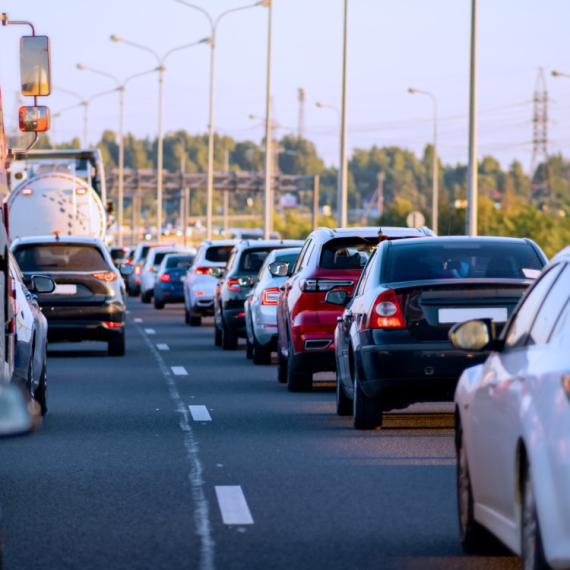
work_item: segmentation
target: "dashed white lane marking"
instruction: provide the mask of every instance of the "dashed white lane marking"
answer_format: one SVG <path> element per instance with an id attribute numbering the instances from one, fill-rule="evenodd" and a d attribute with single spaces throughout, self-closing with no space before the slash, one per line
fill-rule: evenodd
<path id="1" fill-rule="evenodd" d="M 171 371 L 172 369 L 173 374 L 179 376 L 188 375 L 187 371 L 186 371 L 185 367 L 181 366 L 171 366 Z"/>
<path id="2" fill-rule="evenodd" d="M 130 314 L 130 310 L 126 310 L 125 312 L 126 314 Z"/>
<path id="3" fill-rule="evenodd" d="M 155 334 L 155 330 L 153 329 L 147 328 L 149 329 L 144 329 L 144 331 L 145 333 L 150 335 L 151 334 Z"/>
<path id="4" fill-rule="evenodd" d="M 240 486 L 216 486 L 215 488 L 220 510 L 224 524 L 233 525 L 253 524 L 253 520 L 243 492 Z"/>
<path id="5" fill-rule="evenodd" d="M 142 323 L 143 321 L 143 319 L 141 318 L 135 318 L 133 319 L 135 323 Z"/>
<path id="6" fill-rule="evenodd" d="M 158 350 L 165 351 L 169 350 L 169 346 L 166 344 L 158 344 L 156 345 L 158 349 Z"/>
<path id="7" fill-rule="evenodd" d="M 199 456 L 199 448 L 189 421 L 189 415 L 176 387 L 173 377 L 159 352 L 147 337 L 143 334 L 141 329 L 137 327 L 149 349 L 156 359 L 162 373 L 168 384 L 170 395 L 176 406 L 177 410 L 180 414 L 180 427 L 184 434 L 184 442 L 190 466 L 189 478 L 194 504 L 194 518 L 196 529 L 196 533 L 200 538 L 200 558 L 197 566 L 199 570 L 214 570 L 214 551 L 215 543 L 213 538 L 209 515 L 209 503 L 205 495 L 204 489 L 203 466 Z"/>
<path id="8" fill-rule="evenodd" d="M 189 408 L 194 421 L 211 421 L 211 417 L 205 405 L 190 405 Z"/>

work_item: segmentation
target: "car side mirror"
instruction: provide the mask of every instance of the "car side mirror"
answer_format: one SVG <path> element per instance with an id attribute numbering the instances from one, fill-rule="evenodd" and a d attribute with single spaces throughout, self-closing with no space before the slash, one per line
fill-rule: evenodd
<path id="1" fill-rule="evenodd" d="M 249 276 L 246 276 L 238 278 L 238 282 L 241 287 L 245 287 L 249 288 L 252 287 L 253 283 L 253 279 Z"/>
<path id="2" fill-rule="evenodd" d="M 326 293 L 325 302 L 331 304 L 343 306 L 346 306 L 349 300 L 349 296 L 347 290 L 333 290 Z"/>
<path id="3" fill-rule="evenodd" d="M 120 274 L 124 277 L 132 275 L 134 271 L 134 268 L 132 264 L 121 264 L 119 267 Z"/>
<path id="4" fill-rule="evenodd" d="M 35 275 L 31 277 L 31 293 L 38 293 L 47 294 L 52 293 L 55 289 L 55 282 L 50 277 L 39 275 Z"/>
<path id="5" fill-rule="evenodd" d="M 463 350 L 473 352 L 480 352 L 492 350 L 501 350 L 504 343 L 496 339 L 496 334 L 495 323 L 490 319 L 481 319 L 479 320 L 471 320 L 464 322 L 455 324 L 449 331 L 449 338 L 454 347 Z"/>
<path id="6" fill-rule="evenodd" d="M 12 383 L 8 384 L 0 384 L 0 437 L 10 437 L 22 435 L 30 433 L 37 427 L 41 421 L 41 417 L 34 417 L 30 412 L 26 398 L 21 388 L 15 384 Z"/>
<path id="7" fill-rule="evenodd" d="M 268 269 L 271 275 L 275 277 L 287 277 L 289 270 L 289 263 L 284 261 L 275 261 L 268 266 Z"/>
<path id="8" fill-rule="evenodd" d="M 209 271 L 210 275 L 211 275 L 216 278 L 221 278 L 224 274 L 224 268 L 216 266 L 217 267 L 211 267 Z"/>

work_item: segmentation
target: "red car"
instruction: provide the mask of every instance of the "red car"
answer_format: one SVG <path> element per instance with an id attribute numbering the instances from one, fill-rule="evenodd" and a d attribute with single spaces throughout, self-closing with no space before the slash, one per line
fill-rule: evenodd
<path id="1" fill-rule="evenodd" d="M 427 228 L 416 229 L 404 228 L 366 228 L 335 229 L 320 228 L 312 232 L 307 239 L 292 271 L 292 276 L 281 286 L 278 304 L 278 381 L 287 384 L 290 391 L 309 391 L 312 387 L 312 376 L 315 372 L 335 370 L 334 334 L 338 319 L 345 308 L 325 302 L 326 293 L 333 289 L 344 289 L 351 293 L 371 253 L 381 240 L 417 237 L 430 237 L 436 235 Z"/>

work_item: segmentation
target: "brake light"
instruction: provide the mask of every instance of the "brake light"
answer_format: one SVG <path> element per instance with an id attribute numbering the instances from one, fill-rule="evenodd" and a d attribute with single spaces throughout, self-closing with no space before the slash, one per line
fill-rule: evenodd
<path id="1" fill-rule="evenodd" d="M 170 274 L 166 273 L 163 273 L 160 277 L 160 281 L 163 282 L 171 282 L 172 280 Z"/>
<path id="2" fill-rule="evenodd" d="M 278 304 L 279 288 L 268 288 L 270 289 L 265 289 L 262 293 L 261 301 L 261 305 L 269 305 L 274 306 Z"/>
<path id="3" fill-rule="evenodd" d="M 132 264 L 132 259 L 125 259 L 123 262 L 125 265 Z"/>
<path id="4" fill-rule="evenodd" d="M 141 274 L 141 267 L 140 265 L 136 265 L 134 270 L 134 274 L 138 276 L 139 275 Z"/>
<path id="5" fill-rule="evenodd" d="M 300 281 L 300 287 L 303 292 L 326 292 L 338 287 L 351 287 L 355 284 L 353 280 L 327 279 L 305 279 Z"/>
<path id="6" fill-rule="evenodd" d="M 229 279 L 227 282 L 227 289 L 236 292 L 241 292 L 241 287 L 240 289 L 239 281 L 236 279 Z"/>
<path id="7" fill-rule="evenodd" d="M 388 290 L 383 293 L 377 298 L 375 302 L 368 320 L 368 328 L 375 329 L 399 329 L 407 327 L 397 298 L 394 290 Z"/>
<path id="8" fill-rule="evenodd" d="M 101 272 L 92 274 L 92 276 L 98 279 L 102 280 L 106 282 L 112 282 L 116 280 L 118 275 L 114 272 L 108 271 L 110 272 Z"/>
<path id="9" fill-rule="evenodd" d="M 121 323 L 115 322 L 104 322 L 104 323 L 108 329 L 109 328 L 116 329 L 121 327 Z"/>
<path id="10" fill-rule="evenodd" d="M 208 275 L 209 273 L 210 268 L 208 267 L 196 267 L 194 270 L 194 274 L 199 275 Z"/>

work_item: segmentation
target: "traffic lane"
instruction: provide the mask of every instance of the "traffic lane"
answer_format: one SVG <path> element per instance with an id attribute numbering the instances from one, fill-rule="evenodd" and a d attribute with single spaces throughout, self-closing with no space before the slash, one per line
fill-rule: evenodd
<path id="1" fill-rule="evenodd" d="M 293 394 L 277 382 L 274 366 L 255 366 L 245 358 L 243 347 L 236 351 L 223 351 L 213 345 L 213 329 L 207 324 L 199 328 L 187 327 L 172 308 L 168 313 L 136 310 L 146 326 L 154 326 L 153 342 L 168 344 L 169 351 L 162 354 L 170 365 L 185 365 L 189 375 L 176 379 L 182 398 L 190 405 L 205 405 L 211 416 L 212 422 L 193 422 L 207 474 L 210 501 L 216 505 L 215 485 L 241 485 L 255 523 L 250 526 L 224 526 L 219 510 L 212 508 L 212 522 L 217 544 L 216 561 L 220 568 L 243 568 L 244 553 L 252 567 L 341 568 L 401 567 L 414 568 L 520 568 L 518 560 L 497 546 L 491 550 L 496 556 L 466 557 L 459 546 L 455 497 L 455 465 L 452 429 L 387 429 L 377 432 L 357 432 L 351 425 L 351 418 L 339 418 L 334 411 L 334 390 L 317 386 L 310 394 Z"/>
<path id="2" fill-rule="evenodd" d="M 165 381 L 141 336 L 128 327 L 126 357 L 107 357 L 105 344 L 93 343 L 51 345 L 48 353 L 49 411 L 40 432 L 29 437 L 3 441 L 0 445 L 0 502 L 2 506 L 6 567 L 27 569 L 64 568 L 172 568 L 198 564 L 199 544 L 195 531 L 193 500 L 189 482 L 189 469 L 178 418 Z"/>

